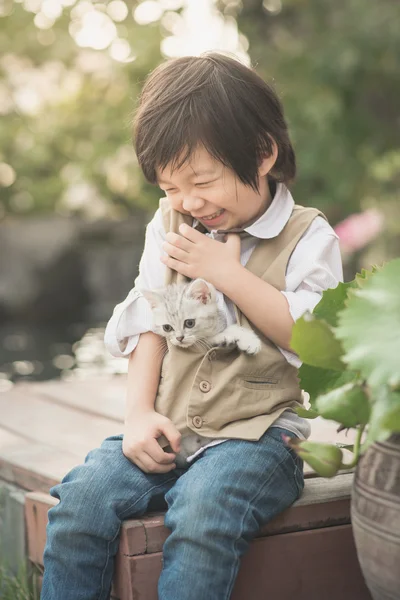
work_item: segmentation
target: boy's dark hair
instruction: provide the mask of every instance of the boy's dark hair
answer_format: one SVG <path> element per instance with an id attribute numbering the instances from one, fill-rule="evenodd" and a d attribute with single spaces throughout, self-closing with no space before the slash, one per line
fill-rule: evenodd
<path id="1" fill-rule="evenodd" d="M 170 162 L 173 168 L 182 168 L 198 145 L 202 144 L 213 157 L 235 172 L 242 182 L 257 190 L 257 170 L 261 160 L 272 153 L 271 137 L 277 143 L 278 157 L 273 169 L 269 175 L 271 179 L 288 184 L 294 179 L 296 171 L 295 153 L 290 141 L 281 103 L 275 91 L 252 70 L 237 60 L 222 54 L 213 52 L 197 57 L 184 57 L 167 61 L 155 69 L 147 80 L 143 88 L 134 124 L 135 146 L 139 164 L 146 178 L 152 183 L 157 183 L 156 169 L 163 170 Z"/>

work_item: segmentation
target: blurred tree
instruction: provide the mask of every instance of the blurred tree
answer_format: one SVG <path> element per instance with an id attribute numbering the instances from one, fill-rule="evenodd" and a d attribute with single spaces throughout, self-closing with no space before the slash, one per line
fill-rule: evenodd
<path id="1" fill-rule="evenodd" d="M 399 211 L 400 155 L 400 115 L 399 111 L 400 79 L 400 37 L 398 33 L 400 18 L 400 3 L 392 0 L 369 2 L 362 0 L 339 0 L 335 2 L 316 0 L 226 0 L 218 2 L 222 13 L 236 17 L 240 29 L 249 39 L 249 54 L 258 72 L 275 85 L 283 101 L 297 153 L 299 170 L 295 191 L 298 202 L 315 205 L 324 210 L 333 223 L 362 208 L 368 208 L 372 205 L 380 206 L 386 212 Z"/>
<path id="2" fill-rule="evenodd" d="M 58 211 L 62 213 L 75 212 L 94 218 L 105 215 L 122 216 L 134 205 L 155 206 L 160 192 L 145 182 L 138 169 L 131 143 L 130 118 L 142 83 L 149 71 L 163 59 L 159 48 L 163 38 L 185 25 L 177 14 L 185 0 L 158 0 L 141 2 L 73 0 L 0 0 L 0 174 L 0 214 Z M 400 38 L 397 33 L 400 14 L 400 3 L 390 0 L 373 3 L 362 0 L 339 0 L 335 3 L 317 0 L 214 0 L 227 22 L 236 19 L 249 44 L 249 53 L 259 73 L 274 84 L 283 100 L 298 158 L 299 173 L 294 192 L 298 202 L 320 207 L 334 224 L 355 211 L 377 205 L 390 215 L 397 209 L 400 172 L 400 149 L 398 97 L 400 90 Z M 396 218 L 388 223 L 398 237 Z"/>
<path id="3" fill-rule="evenodd" d="M 2 118 L 0 124 L 0 194 L 2 213 L 28 214 L 55 210 L 66 214 L 71 212 L 95 218 L 107 215 L 121 215 L 133 205 L 148 206 L 159 197 L 156 189 L 146 183 L 139 172 L 131 141 L 131 115 L 142 84 L 148 73 L 161 61 L 160 46 L 161 35 L 158 23 L 151 23 L 144 27 L 136 23 L 124 2 L 117 0 L 96 4 L 66 0 L 26 0 L 22 3 L 3 0 L 0 4 L 0 111 Z"/>

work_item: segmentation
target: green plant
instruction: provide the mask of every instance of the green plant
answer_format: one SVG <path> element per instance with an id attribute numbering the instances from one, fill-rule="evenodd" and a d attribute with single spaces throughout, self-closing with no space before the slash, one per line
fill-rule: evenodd
<path id="1" fill-rule="evenodd" d="M 395 259 L 379 268 L 375 267 L 370 271 L 364 270 L 348 283 L 341 283 L 334 289 L 326 290 L 312 314 L 308 313 L 298 320 L 293 329 L 291 344 L 303 362 L 299 370 L 301 386 L 310 396 L 310 409 L 298 409 L 298 415 L 312 419 L 319 416 L 339 423 L 338 431 L 350 428 L 357 429 L 354 445 L 333 445 L 285 438 L 287 443 L 321 476 L 332 477 L 340 470 L 355 467 L 360 456 L 373 442 L 386 440 L 393 432 L 400 432 L 400 259 Z M 342 448 L 352 449 L 353 461 L 344 464 Z"/>
<path id="2" fill-rule="evenodd" d="M 6 566 L 0 563 L 0 596 L 1 600 L 39 600 L 39 596 L 36 585 L 35 576 L 25 565 L 22 565 L 16 575 L 10 573 Z"/>

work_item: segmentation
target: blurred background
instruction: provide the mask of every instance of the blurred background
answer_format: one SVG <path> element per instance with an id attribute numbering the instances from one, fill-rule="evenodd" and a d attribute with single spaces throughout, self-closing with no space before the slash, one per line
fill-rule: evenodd
<path id="1" fill-rule="evenodd" d="M 127 360 L 109 357 L 103 346 L 104 327 L 115 305 L 126 296 L 136 275 L 144 237 L 144 229 L 156 207 L 160 193 L 140 176 L 131 141 L 131 118 L 140 89 L 148 73 L 166 57 L 197 54 L 214 48 L 235 54 L 275 86 L 283 102 L 298 160 L 298 178 L 293 190 L 297 203 L 322 208 L 341 239 L 346 280 L 351 280 L 357 270 L 400 256 L 400 70 L 399 1 L 329 0 L 113 0 L 93 3 L 89 0 L 0 0 L 0 391 L 7 391 L 17 380 L 35 380 L 83 378 L 101 373 L 126 372 Z"/>

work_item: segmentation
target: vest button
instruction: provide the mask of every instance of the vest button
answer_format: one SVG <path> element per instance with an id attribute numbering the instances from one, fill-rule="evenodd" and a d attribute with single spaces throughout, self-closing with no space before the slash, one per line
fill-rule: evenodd
<path id="1" fill-rule="evenodd" d="M 209 392 L 211 388 L 211 384 L 208 381 L 204 380 L 200 382 L 199 387 L 202 392 L 205 393 Z"/>
<path id="2" fill-rule="evenodd" d="M 197 428 L 201 428 L 201 427 L 203 423 L 203 419 L 199 416 L 194 416 L 192 420 L 193 425 Z"/>
<path id="3" fill-rule="evenodd" d="M 217 354 L 215 350 L 214 350 L 210 352 L 208 356 L 208 359 L 211 361 L 216 359 Z"/>

